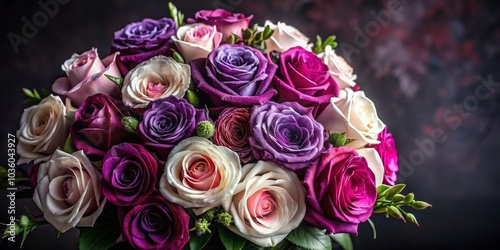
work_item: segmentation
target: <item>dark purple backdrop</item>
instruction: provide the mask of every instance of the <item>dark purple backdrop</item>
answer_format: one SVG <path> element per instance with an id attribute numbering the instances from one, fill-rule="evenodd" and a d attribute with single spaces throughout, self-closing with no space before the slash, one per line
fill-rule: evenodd
<path id="1" fill-rule="evenodd" d="M 190 18 L 198 9 L 219 7 L 254 15 L 254 22 L 262 23 L 267 19 L 286 22 L 297 27 L 309 36 L 336 34 L 340 45 L 337 51 L 348 59 L 358 76 L 358 84 L 376 104 L 380 116 L 394 135 L 400 153 L 401 177 L 408 186 L 407 191 L 415 192 L 417 199 L 423 199 L 435 205 L 432 209 L 415 213 L 420 223 L 420 227 L 378 215 L 372 217 L 378 229 L 378 238 L 374 241 L 368 224 L 361 224 L 359 236 L 353 238 L 356 249 L 500 249 L 497 236 L 500 219 L 500 125 L 497 120 L 500 113 L 500 84 L 491 84 L 488 97 L 480 79 L 490 79 L 500 83 L 500 11 L 498 1 L 437 1 L 409 0 L 345 1 L 309 0 L 201 1 L 172 1 Z M 1 165 L 6 166 L 7 156 L 7 133 L 15 134 L 23 108 L 21 87 L 50 89 L 54 80 L 62 74 L 61 63 L 73 53 L 79 53 L 94 47 L 98 48 L 101 55 L 107 54 L 113 33 L 128 23 L 147 17 L 158 18 L 168 15 L 167 1 L 152 1 L 114 0 L 110 1 L 80 0 L 60 1 L 59 8 L 26 44 L 20 44 L 17 54 L 6 37 L 10 32 L 22 35 L 23 17 L 31 19 L 43 8 L 35 1 L 2 1 L 0 18 L 2 22 L 0 63 L 2 122 L 0 134 L 4 139 L 0 144 Z M 57 232 L 48 225 L 37 229 L 28 239 L 23 249 L 77 249 L 78 230 L 69 231 L 57 240 Z M 7 211 L 6 192 L 0 192 L 0 222 L 6 222 Z M 36 211 L 32 202 L 17 200 L 17 214 L 23 214 L 25 205 Z M 0 249 L 18 248 L 3 240 Z M 440 141 L 432 140 L 433 133 L 441 133 Z"/>

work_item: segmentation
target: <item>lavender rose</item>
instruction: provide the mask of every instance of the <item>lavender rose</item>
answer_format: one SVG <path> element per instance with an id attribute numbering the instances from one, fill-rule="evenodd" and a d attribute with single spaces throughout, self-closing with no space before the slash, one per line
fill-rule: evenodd
<path id="1" fill-rule="evenodd" d="M 196 132 L 196 125 L 201 121 L 206 120 L 204 111 L 200 109 L 196 109 L 184 99 L 180 99 L 174 96 L 169 97 L 150 102 L 144 114 L 143 119 L 139 125 L 139 134 L 145 146 L 156 152 L 160 160 L 165 160 L 173 147 L 174 147 L 181 141 L 186 138 L 193 136 Z"/>
<path id="2" fill-rule="evenodd" d="M 338 86 L 334 79 L 330 75 L 328 66 L 323 63 L 313 52 L 308 51 L 301 47 L 294 47 L 281 54 L 279 64 L 279 70 L 274 78 L 274 83 L 279 93 L 278 98 L 279 102 L 295 101 L 305 107 L 312 107 L 314 116 L 324 109 L 330 102 L 330 98 L 338 96 L 339 90 Z"/>
<path id="3" fill-rule="evenodd" d="M 384 168 L 384 173 L 383 184 L 394 185 L 397 179 L 398 163 L 398 158 L 397 151 L 394 140 L 392 134 L 387 132 L 387 128 L 386 126 L 378 136 L 377 140 L 379 140 L 381 144 L 371 145 L 368 147 L 374 148 L 379 154 L 383 164 Z"/>
<path id="4" fill-rule="evenodd" d="M 250 122 L 250 126 L 253 130 L 249 141 L 254 155 L 259 160 L 269 160 L 293 170 L 304 168 L 310 165 L 310 163 L 317 159 L 324 150 L 324 146 L 327 136 L 322 125 L 315 121 L 311 113 L 311 109 L 307 109 L 294 102 L 289 102 L 280 104 L 273 102 L 269 102 L 259 106 L 254 106 L 251 111 Z"/>
<path id="5" fill-rule="evenodd" d="M 166 55 L 173 46 L 173 41 L 169 38 L 176 33 L 176 24 L 171 18 L 163 18 L 156 20 L 146 18 L 139 22 L 130 23 L 120 30 L 115 32 L 111 47 L 112 52 L 119 51 L 120 55 L 118 61 L 118 65 L 122 73 L 125 75 L 132 69 L 140 63 L 155 56 L 162 55 Z"/>
<path id="6" fill-rule="evenodd" d="M 97 94 L 87 98 L 79 109 L 75 112 L 75 121 L 70 130 L 71 138 L 77 150 L 83 150 L 86 155 L 92 160 L 96 160 L 102 158 L 109 149 L 114 145 L 124 141 L 130 135 L 123 128 L 121 124 L 121 118 L 129 113 L 122 102 L 106 95 L 102 94 Z"/>
<path id="7" fill-rule="evenodd" d="M 268 101 L 278 93 L 272 84 L 272 77 L 274 76 L 277 66 L 270 59 L 268 55 L 264 56 L 261 52 L 248 46 L 235 44 L 226 44 L 215 49 L 211 52 L 206 60 L 202 59 L 195 60 L 191 62 L 193 80 L 194 80 L 198 88 L 205 93 L 210 100 L 209 107 L 215 108 L 213 112 L 218 113 L 226 106 L 244 106 L 259 105 Z"/>
<path id="8" fill-rule="evenodd" d="M 306 188 L 306 196 L 307 210 L 305 220 L 320 229 L 326 229 L 327 234 L 334 233 L 346 233 L 357 234 L 357 230 L 358 224 L 364 222 L 371 216 L 377 195 L 375 176 L 364 157 L 360 156 L 354 149 L 346 147 L 338 147 L 336 148 L 331 148 L 307 170 L 304 179 L 304 184 Z"/>
<path id="9" fill-rule="evenodd" d="M 244 164 L 250 162 L 252 158 L 252 151 L 250 147 L 249 140 L 251 133 L 251 129 L 249 124 L 250 114 L 250 108 L 241 108 L 231 107 L 225 109 L 220 115 L 215 124 L 215 130 L 213 138 L 214 144 L 224 146 L 237 153 L 241 160 Z"/>
<path id="10" fill-rule="evenodd" d="M 153 192 L 157 179 L 158 164 L 153 156 L 140 144 L 123 143 L 114 146 L 108 151 L 104 157 L 102 169 L 103 179 L 103 193 L 110 202 L 118 206 L 131 206 L 141 202 Z"/>
<path id="11" fill-rule="evenodd" d="M 161 194 L 155 192 L 140 203 L 132 207 L 119 207 L 119 216 L 122 228 L 122 233 L 123 239 L 136 249 L 182 249 L 189 240 L 189 217 L 183 208 L 166 200 Z"/>
<path id="12" fill-rule="evenodd" d="M 242 36 L 242 29 L 247 29 L 250 21 L 253 17 L 253 15 L 246 17 L 240 13 L 233 13 L 229 11 L 222 9 L 217 9 L 215 10 L 202 10 L 198 11 L 195 15 L 195 19 L 189 19 L 188 22 L 191 23 L 197 22 L 202 23 L 209 25 L 215 25 L 218 31 L 223 34 L 223 41 L 227 41 L 228 37 L 232 34 L 234 34 L 240 37 Z"/>

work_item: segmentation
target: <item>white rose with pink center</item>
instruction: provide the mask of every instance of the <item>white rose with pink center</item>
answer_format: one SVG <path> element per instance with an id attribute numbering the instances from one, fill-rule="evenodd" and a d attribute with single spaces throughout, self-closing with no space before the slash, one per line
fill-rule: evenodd
<path id="1" fill-rule="evenodd" d="M 243 167 L 241 180 L 234 192 L 232 198 L 223 202 L 223 208 L 233 216 L 234 225 L 228 226 L 230 230 L 260 246 L 265 247 L 274 246 L 280 242 L 287 236 L 289 232 L 298 227 L 305 215 L 306 210 L 304 188 L 301 182 L 295 173 L 269 161 L 259 161 L 256 163 L 248 164 Z"/>
<path id="2" fill-rule="evenodd" d="M 176 36 L 172 36 L 172 39 L 175 43 L 184 59 L 187 63 L 195 59 L 202 58 L 206 58 L 211 51 L 219 46 L 221 42 L 222 37 L 222 33 L 217 31 L 216 26 L 212 26 L 204 24 L 199 23 L 195 23 L 182 26 L 178 30 Z"/>
<path id="3" fill-rule="evenodd" d="M 143 62 L 129 72 L 124 79 L 122 90 L 123 101 L 125 105 L 137 109 L 144 109 L 152 101 L 173 95 L 179 98 L 183 97 L 189 85 L 190 77 L 190 67 L 186 64 L 177 63 L 173 58 L 162 56 L 157 56 Z"/>
<path id="4" fill-rule="evenodd" d="M 180 142 L 171 152 L 165 165 L 165 170 L 160 182 L 160 191 L 166 199 L 187 208 L 195 208 L 194 213 L 201 214 L 209 209 L 220 205 L 223 200 L 230 198 L 241 176 L 241 167 L 238 155 L 234 152 L 223 146 L 217 146 L 205 138 L 199 137 L 190 137 Z"/>

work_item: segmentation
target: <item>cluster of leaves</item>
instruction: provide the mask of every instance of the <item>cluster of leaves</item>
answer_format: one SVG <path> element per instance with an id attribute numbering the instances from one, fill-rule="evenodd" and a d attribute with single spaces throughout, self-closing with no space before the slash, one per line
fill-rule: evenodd
<path id="1" fill-rule="evenodd" d="M 256 23 L 252 28 L 250 28 L 242 30 L 242 36 L 241 38 L 234 34 L 233 34 L 229 37 L 228 42 L 229 44 L 233 44 L 237 42 L 243 40 L 244 44 L 255 48 L 261 51 L 265 51 L 265 45 L 264 41 L 272 37 L 274 30 L 271 29 L 269 25 L 266 25 L 262 31 L 259 31 L 259 27 Z"/>
<path id="2" fill-rule="evenodd" d="M 403 210 L 401 206 L 408 206 L 414 209 L 418 210 L 422 210 L 433 206 L 423 201 L 418 201 L 414 199 L 414 194 L 412 193 L 405 195 L 400 194 L 401 192 L 406 186 L 405 184 L 397 184 L 393 186 L 390 186 L 382 184 L 377 187 L 378 194 L 376 203 L 374 209 L 373 213 L 384 213 L 387 218 L 390 216 L 405 221 L 407 220 L 414 224 L 418 226 L 418 223 L 414 215 Z"/>
<path id="3" fill-rule="evenodd" d="M 184 19 L 184 14 L 178 10 L 176 6 L 171 2 L 168 3 L 169 13 L 170 15 L 176 24 L 177 26 L 177 28 L 181 26 L 182 26 Z"/>
<path id="4" fill-rule="evenodd" d="M 329 136 L 328 139 L 328 143 L 332 144 L 335 147 L 341 147 L 346 145 L 350 143 L 356 139 L 348 139 L 345 132 L 339 133 L 332 133 L 328 132 Z"/>
<path id="5" fill-rule="evenodd" d="M 337 47 L 338 43 L 335 41 L 336 37 L 337 36 L 333 35 L 328 37 L 324 40 L 324 42 L 320 36 L 316 36 L 316 40 L 314 48 L 314 50 L 313 50 L 315 54 L 319 54 L 323 52 L 327 46 L 331 46 L 333 48 Z"/>
<path id="6" fill-rule="evenodd" d="M 47 90 L 43 89 L 41 90 L 41 94 L 35 89 L 31 90 L 26 88 L 22 88 L 23 93 L 27 96 L 27 99 L 24 100 L 24 103 L 32 103 L 36 104 L 40 103 L 42 99 L 50 95 L 50 94 Z"/>

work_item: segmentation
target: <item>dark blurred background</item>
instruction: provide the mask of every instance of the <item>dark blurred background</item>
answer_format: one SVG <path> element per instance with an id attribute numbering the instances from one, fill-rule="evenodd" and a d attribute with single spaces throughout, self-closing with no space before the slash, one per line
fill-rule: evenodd
<path id="1" fill-rule="evenodd" d="M 486 1 L 462 0 L 455 1 L 423 0 L 355 0 L 351 1 L 329 0 L 213 0 L 204 1 L 185 0 L 172 2 L 190 18 L 199 9 L 225 8 L 229 10 L 254 15 L 253 21 L 262 24 L 266 19 L 285 22 L 298 28 L 310 37 L 336 35 L 339 45 L 337 52 L 345 57 L 355 69 L 358 84 L 376 104 L 380 116 L 396 139 L 400 160 L 400 180 L 407 184 L 406 191 L 415 193 L 416 198 L 430 202 L 434 207 L 416 214 L 420 227 L 380 215 L 372 216 L 378 230 L 377 240 L 372 239 L 371 229 L 366 223 L 361 225 L 359 235 L 353 238 L 355 249 L 500 249 L 500 244 L 497 237 L 500 217 L 500 125 L 498 121 L 500 107 L 500 3 L 494 0 Z M 1 165 L 7 166 L 7 133 L 15 134 L 23 108 L 21 87 L 50 89 L 54 80 L 63 74 L 61 64 L 74 53 L 80 53 L 94 47 L 98 48 L 101 56 L 108 55 L 113 32 L 128 24 L 146 17 L 157 18 L 168 16 L 167 1 L 152 0 L 146 1 L 120 0 L 99 1 L 93 0 L 59 0 L 59 7 L 25 44 L 19 44 L 17 53 L 6 36 L 11 32 L 22 36 L 23 16 L 30 20 L 43 9 L 37 1 L 18 0 L 1 2 L 1 56 L 0 60 L 1 92 L 0 105 L 2 112 L 0 137 L 5 139 L 0 145 Z M 30 236 L 22 249 L 77 249 L 78 230 L 69 231 L 57 240 L 57 232 L 49 226 L 42 226 Z M 6 192 L 1 192 L 0 221 L 7 222 Z M 17 215 L 24 214 L 24 205 L 36 212 L 33 202 L 17 199 Z M 10 244 L 4 239 L 0 244 L 1 249 L 17 249 L 17 245 Z M 441 140 L 433 140 L 433 133 L 438 133 Z"/>

